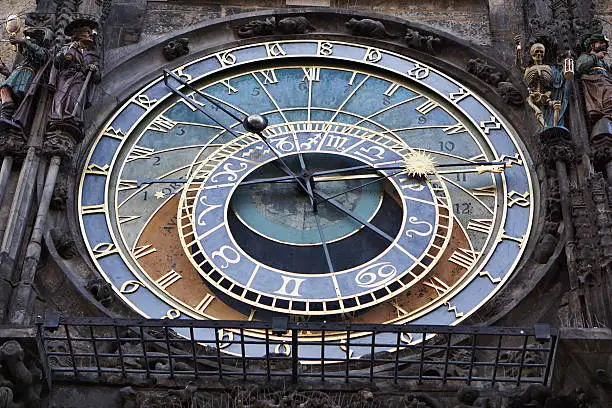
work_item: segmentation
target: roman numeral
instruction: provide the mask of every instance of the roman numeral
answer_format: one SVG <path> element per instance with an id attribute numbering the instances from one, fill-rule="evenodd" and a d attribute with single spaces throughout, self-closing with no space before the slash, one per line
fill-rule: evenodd
<path id="1" fill-rule="evenodd" d="M 399 305 L 399 303 L 397 299 L 393 299 L 393 300 L 391 303 L 391 305 L 395 308 L 397 315 L 398 318 L 400 318 L 408 315 L 408 311 L 407 311 Z"/>
<path id="2" fill-rule="evenodd" d="M 138 187 L 138 183 L 137 180 L 119 180 L 117 187 L 118 190 L 121 191 L 134 189 Z"/>
<path id="3" fill-rule="evenodd" d="M 434 102 L 428 99 L 427 101 L 416 108 L 414 109 L 418 112 L 423 115 L 425 115 L 430 112 L 438 106 L 437 103 Z"/>
<path id="4" fill-rule="evenodd" d="M 126 162 L 130 162 L 135 160 L 144 159 L 149 159 L 152 155 L 152 154 L 155 150 L 151 148 L 148 148 L 135 145 L 132 149 L 129 155 L 126 160 Z"/>
<path id="5" fill-rule="evenodd" d="M 466 132 L 467 130 L 461 123 L 457 123 L 457 124 L 446 127 L 443 129 L 446 134 L 456 134 Z"/>
<path id="6" fill-rule="evenodd" d="M 267 84 L 274 84 L 278 83 L 278 80 L 274 69 L 268 69 L 270 70 L 266 70 L 260 71 L 260 73 L 263 77 L 263 81 L 264 85 Z"/>
<path id="7" fill-rule="evenodd" d="M 303 77 L 302 82 L 308 82 L 306 81 L 316 82 L 320 81 L 320 68 L 318 67 L 308 67 L 310 68 L 303 67 L 302 69 L 304 73 Z"/>
<path id="8" fill-rule="evenodd" d="M 400 87 L 400 85 L 395 83 L 391 83 L 389 87 L 387 89 L 383 94 L 386 96 L 391 97 Z"/>
<path id="9" fill-rule="evenodd" d="M 136 260 L 137 259 L 138 259 L 155 252 L 157 251 L 156 248 L 152 247 L 152 245 L 148 244 L 150 245 L 139 246 L 141 247 L 136 247 L 132 250 L 132 254 Z"/>
<path id="10" fill-rule="evenodd" d="M 122 224 L 135 220 L 140 218 L 140 216 L 119 216 L 119 223 Z"/>
<path id="11" fill-rule="evenodd" d="M 493 225 L 493 219 L 471 219 L 468 224 L 467 229 L 483 233 L 488 234 L 491 229 Z"/>
<path id="12" fill-rule="evenodd" d="M 448 260 L 464 268 L 469 270 L 474 264 L 479 253 L 466 249 L 459 248 L 456 252 L 455 250 Z"/>
<path id="13" fill-rule="evenodd" d="M 199 302 L 197 306 L 195 306 L 195 310 L 200 313 L 204 313 L 204 312 L 209 305 L 213 302 L 215 298 L 214 296 L 210 294 L 206 294 L 203 299 Z"/>
<path id="14" fill-rule="evenodd" d="M 494 197 L 496 196 L 496 192 L 497 190 L 495 185 L 491 185 L 489 186 L 473 188 L 471 189 L 473 193 L 471 193 L 475 196 L 483 196 Z"/>
<path id="15" fill-rule="evenodd" d="M 147 129 L 150 130 L 166 133 L 177 125 L 177 122 L 170 119 L 162 115 L 160 115 L 149 125 Z"/>
<path id="16" fill-rule="evenodd" d="M 450 290 L 450 286 L 444 282 L 444 281 L 437 277 L 432 277 L 434 278 L 431 278 L 427 281 L 423 282 L 423 284 L 434 289 L 439 297 L 443 295 Z"/>
<path id="17" fill-rule="evenodd" d="M 180 103 L 181 102 L 188 107 L 191 111 L 195 112 L 198 110 L 195 106 L 200 106 L 201 108 L 205 108 L 205 103 L 197 100 L 195 95 L 196 94 L 192 93 L 188 95 L 186 99 L 181 99 Z"/>
<path id="18" fill-rule="evenodd" d="M 164 290 L 182 278 L 182 277 L 179 273 L 174 270 L 170 270 L 170 271 L 155 281 Z"/>

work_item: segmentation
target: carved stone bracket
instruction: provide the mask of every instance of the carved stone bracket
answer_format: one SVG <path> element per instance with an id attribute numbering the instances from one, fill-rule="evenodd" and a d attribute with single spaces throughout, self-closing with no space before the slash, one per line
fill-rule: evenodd
<path id="1" fill-rule="evenodd" d="M 8 155 L 13 156 L 24 156 L 26 152 L 27 141 L 24 135 L 22 130 L 17 128 L 5 128 L 0 130 L 0 156 Z"/>
<path id="2" fill-rule="evenodd" d="M 189 54 L 189 38 L 178 38 L 180 39 L 173 40 L 169 42 L 163 47 L 162 52 L 163 55 L 166 60 L 171 61 L 182 56 Z"/>
<path id="3" fill-rule="evenodd" d="M 41 150 L 41 154 L 47 157 L 57 156 L 61 157 L 63 162 L 70 162 L 76 146 L 79 140 L 76 140 L 73 134 L 64 130 L 56 129 L 46 133 L 44 142 Z"/>
<path id="4" fill-rule="evenodd" d="M 423 35 L 418 31 L 407 27 L 404 38 L 408 46 L 415 49 L 428 52 L 434 54 L 435 52 L 435 47 L 440 45 L 441 41 L 439 37 L 436 37 L 432 35 Z"/>
<path id="5" fill-rule="evenodd" d="M 573 162 L 576 156 L 576 145 L 572 140 L 569 131 L 562 127 L 550 127 L 541 131 L 539 135 L 539 141 L 542 147 L 541 153 L 545 160 L 551 167 L 555 167 L 555 162 L 559 160 L 569 163 Z"/>

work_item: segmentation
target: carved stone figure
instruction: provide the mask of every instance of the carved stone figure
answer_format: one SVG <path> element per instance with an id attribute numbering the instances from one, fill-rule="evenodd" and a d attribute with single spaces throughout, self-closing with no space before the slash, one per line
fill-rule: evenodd
<path id="1" fill-rule="evenodd" d="M 40 28 L 29 28 L 24 31 L 24 37 L 22 38 L 11 36 L 9 41 L 16 46 L 17 51 L 23 58 L 10 73 L 5 65 L 0 70 L 8 78 L 0 84 L 0 127 L 21 127 L 22 124 L 18 118 L 14 118 L 15 113 L 19 104 L 23 102 L 28 91 L 32 83 L 37 84 L 38 82 L 34 80 L 38 72 L 45 64 L 49 57 L 49 53 L 45 47 L 45 43 L 48 38 L 47 30 Z"/>
<path id="2" fill-rule="evenodd" d="M 513 83 L 504 81 L 498 83 L 497 89 L 500 95 L 504 102 L 510 105 L 518 106 L 522 106 L 524 102 L 523 96 Z"/>
<path id="3" fill-rule="evenodd" d="M 289 17 L 279 20 L 277 27 L 279 32 L 283 34 L 303 34 L 316 31 L 315 27 L 312 26 L 306 17 L 302 16 L 295 17 Z"/>
<path id="4" fill-rule="evenodd" d="M 423 35 L 419 32 L 410 28 L 406 28 L 406 33 L 404 38 L 406 41 L 409 47 L 421 50 L 426 50 L 431 53 L 435 53 L 434 46 L 436 44 L 440 44 L 441 41 L 440 38 L 429 35 Z"/>
<path id="5" fill-rule="evenodd" d="M 274 17 L 270 17 L 265 20 L 255 20 L 251 21 L 246 24 L 239 27 L 237 33 L 238 36 L 242 38 L 248 38 L 260 36 L 273 34 L 276 30 L 276 21 Z"/>
<path id="6" fill-rule="evenodd" d="M 0 357 L 2 384 L 0 388 L 0 402 L 2 407 L 35 407 L 40 406 L 40 378 L 41 374 L 38 369 L 28 369 L 24 362 L 25 353 L 22 347 L 16 340 L 10 340 L 0 346 Z"/>
<path id="7" fill-rule="evenodd" d="M 548 65 L 543 63 L 546 50 L 544 45 L 540 43 L 532 44 L 530 52 L 533 64 L 525 69 L 524 78 L 529 90 L 528 103 L 535 113 L 537 119 L 543 128 L 548 127 L 555 127 L 563 124 L 568 104 L 568 97 L 563 74 L 556 66 Z"/>
<path id="8" fill-rule="evenodd" d="M 607 48 L 608 48 L 609 40 L 601 34 L 595 34 L 588 37 L 584 42 L 585 52 L 580 55 L 576 63 L 576 72 L 579 74 L 582 81 L 587 113 L 593 121 L 605 117 L 612 120 L 612 69 L 604 59 L 608 53 Z"/>
<path id="9" fill-rule="evenodd" d="M 175 59 L 188 54 L 190 50 L 188 45 L 190 40 L 187 38 L 178 38 L 180 39 L 173 40 L 167 43 L 162 49 L 162 53 L 166 60 L 171 61 Z"/>
<path id="10" fill-rule="evenodd" d="M 503 80 L 504 74 L 500 72 L 494 67 L 490 65 L 485 61 L 478 58 L 470 59 L 467 64 L 467 71 L 472 74 L 489 84 L 496 86 Z"/>
<path id="11" fill-rule="evenodd" d="M 92 94 L 92 85 L 101 80 L 99 57 L 94 46 L 94 30 L 97 26 L 97 22 L 87 19 L 77 19 L 68 24 L 64 31 L 66 35 L 70 36 L 72 41 L 63 47 L 55 56 L 54 65 L 58 71 L 55 92 L 50 114 L 49 130 L 63 129 L 79 140 L 82 135 L 83 113 L 91 100 Z"/>
<path id="12" fill-rule="evenodd" d="M 358 36 L 373 38 L 383 39 L 388 38 L 395 38 L 398 37 L 387 32 L 385 27 L 383 23 L 379 21 L 370 19 L 366 19 L 358 20 L 353 18 L 345 23 L 345 26 L 353 35 Z"/>
<path id="13" fill-rule="evenodd" d="M 86 288 L 103 306 L 108 307 L 112 304 L 114 298 L 113 293 L 111 286 L 108 282 L 103 279 L 94 279 L 87 282 Z"/>

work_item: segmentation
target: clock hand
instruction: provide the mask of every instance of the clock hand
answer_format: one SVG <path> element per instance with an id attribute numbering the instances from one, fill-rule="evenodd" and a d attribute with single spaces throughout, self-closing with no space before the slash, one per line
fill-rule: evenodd
<path id="1" fill-rule="evenodd" d="M 276 156 L 278 161 L 282 164 L 281 170 L 290 176 L 293 177 L 303 191 L 307 193 L 312 201 L 314 201 L 314 197 L 294 172 L 289 167 L 267 140 L 261 133 L 267 126 L 268 123 L 266 118 L 260 115 L 251 115 L 241 118 L 236 115 L 214 99 L 197 89 L 170 70 L 164 69 L 164 84 L 174 93 L 180 96 L 191 108 L 196 109 L 225 129 L 236 138 L 240 137 L 235 131 L 219 122 L 206 112 L 203 107 L 193 102 L 189 97 L 168 81 L 169 77 L 171 77 L 180 84 L 185 87 L 196 93 L 234 119 L 242 123 L 246 130 L 256 134 Z"/>
<path id="2" fill-rule="evenodd" d="M 496 172 L 500 168 L 512 167 L 505 162 L 477 162 L 467 163 L 463 162 L 461 163 L 455 163 L 435 164 L 434 168 L 455 167 L 465 167 L 476 166 L 477 168 L 480 166 L 490 166 L 481 168 L 481 174 L 485 172 Z M 407 168 L 403 165 L 399 166 L 375 167 L 371 165 L 362 165 L 356 166 L 313 172 L 311 176 L 318 176 L 351 171 L 364 169 L 383 170 L 397 170 Z"/>
<path id="3" fill-rule="evenodd" d="M 405 168 L 404 170 L 399 171 L 385 176 L 381 176 L 372 181 L 367 182 L 351 188 L 347 190 L 341 192 L 332 196 L 330 196 L 325 199 L 321 201 L 317 201 L 317 204 L 321 204 L 330 200 L 334 198 L 347 193 L 364 187 L 373 184 L 377 183 L 381 181 L 400 174 L 406 172 Z"/>
<path id="4" fill-rule="evenodd" d="M 323 248 L 324 253 L 327 263 L 329 271 L 330 272 L 334 272 L 334 270 L 333 266 L 327 245 L 322 228 L 321 227 L 318 212 L 316 211 L 316 205 L 315 203 L 313 209 L 315 209 L 313 212 L 319 233 Z"/>
<path id="5" fill-rule="evenodd" d="M 319 192 L 315 189 L 313 191 L 314 195 L 324 199 L 320 202 L 326 202 L 330 204 L 353 219 L 371 230 L 391 243 L 395 240 L 392 237 L 369 222 L 353 212 L 347 209 L 331 197 Z"/>

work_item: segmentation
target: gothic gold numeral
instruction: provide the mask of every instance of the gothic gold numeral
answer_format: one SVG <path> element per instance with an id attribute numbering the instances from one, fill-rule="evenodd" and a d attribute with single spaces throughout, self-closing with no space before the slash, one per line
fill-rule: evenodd
<path id="1" fill-rule="evenodd" d="M 138 94 L 133 100 L 134 103 L 143 108 L 147 110 L 152 106 L 159 100 L 155 99 L 150 99 L 148 95 L 144 94 Z"/>
<path id="2" fill-rule="evenodd" d="M 464 99 L 465 98 L 470 95 L 469 91 L 463 88 L 460 88 L 457 92 L 453 92 L 449 94 L 449 98 L 452 102 L 457 103 Z"/>
<path id="3" fill-rule="evenodd" d="M 102 135 L 120 140 L 123 140 L 126 136 L 124 132 L 120 129 L 119 128 L 115 129 L 115 128 L 111 126 L 104 130 L 104 131 Z"/>
<path id="4" fill-rule="evenodd" d="M 230 331 L 223 329 L 218 329 L 217 332 L 217 338 L 219 341 L 218 347 L 221 349 L 225 348 L 231 345 L 233 343 L 229 343 L 233 341 L 234 341 L 234 333 Z"/>
<path id="5" fill-rule="evenodd" d="M 295 278 L 285 276 L 281 275 L 283 282 L 279 290 L 273 292 L 282 295 L 293 296 L 300 297 L 299 290 L 301 285 L 305 279 Z"/>
<path id="6" fill-rule="evenodd" d="M 286 356 L 290 356 L 291 352 L 291 349 L 289 345 L 285 343 L 279 343 L 278 345 L 277 343 L 274 350 L 275 354 L 282 354 Z"/>
<path id="7" fill-rule="evenodd" d="M 172 320 L 177 318 L 180 317 L 181 314 L 179 310 L 175 309 L 170 309 L 166 312 L 167 313 L 160 318 L 163 319 L 168 319 Z"/>
<path id="8" fill-rule="evenodd" d="M 215 296 L 214 296 L 210 294 L 206 294 L 203 299 L 199 302 L 197 306 L 195 306 L 195 310 L 199 312 L 200 313 L 204 313 L 204 312 L 209 305 L 215 300 Z"/>
<path id="9" fill-rule="evenodd" d="M 92 250 L 94 253 L 94 257 L 97 259 L 113 254 L 118 252 L 118 248 L 117 250 L 115 243 L 98 243 Z"/>
<path id="10" fill-rule="evenodd" d="M 266 46 L 267 53 L 269 57 L 273 57 L 284 56 L 286 55 L 286 52 L 279 43 L 271 43 L 273 44 L 268 43 Z"/>
<path id="11" fill-rule="evenodd" d="M 492 283 L 497 284 L 497 283 L 501 282 L 502 279 L 498 277 L 499 278 L 495 278 L 487 271 L 482 271 L 480 272 L 479 273 L 479 277 L 487 277 Z"/>
<path id="12" fill-rule="evenodd" d="M 182 67 L 175 69 L 174 73 L 181 78 L 183 78 L 187 81 L 191 81 L 193 79 L 191 75 L 183 71 L 185 70 Z"/>
<path id="13" fill-rule="evenodd" d="M 491 229 L 493 225 L 493 219 L 471 219 L 468 224 L 467 229 L 483 233 L 488 234 Z"/>
<path id="14" fill-rule="evenodd" d="M 516 153 L 516 154 L 512 156 L 506 155 L 502 155 L 498 160 L 506 163 L 506 166 L 510 167 L 515 164 L 521 166 L 523 165 L 523 161 L 519 153 Z"/>
<path id="15" fill-rule="evenodd" d="M 162 115 L 160 115 L 149 125 L 147 129 L 150 130 L 166 133 L 177 125 L 177 122 L 166 117 Z"/>
<path id="16" fill-rule="evenodd" d="M 107 176 L 110 165 L 108 164 L 102 166 L 98 164 L 92 163 L 87 166 L 85 173 L 87 174 L 94 175 L 96 175 Z"/>
<path id="17" fill-rule="evenodd" d="M 237 59 L 235 55 L 230 52 L 223 52 L 225 53 L 220 53 L 216 55 L 216 56 L 218 60 L 222 66 L 223 67 L 230 65 L 234 65 L 236 63 Z"/>
<path id="18" fill-rule="evenodd" d="M 496 130 L 501 129 L 501 124 L 495 116 L 491 116 L 489 121 L 480 121 L 479 125 L 484 132 L 485 134 L 489 135 L 492 130 Z"/>
<path id="19" fill-rule="evenodd" d="M 417 63 L 416 62 L 415 67 L 414 67 L 407 71 L 408 76 L 409 76 L 418 80 L 420 80 L 425 78 L 430 75 L 429 74 L 429 68 L 421 66 Z"/>
<path id="20" fill-rule="evenodd" d="M 528 207 L 530 204 L 530 200 L 529 202 L 528 198 L 530 195 L 529 191 L 526 191 L 526 192 L 522 194 L 517 192 L 513 190 L 508 195 L 508 207 L 511 207 L 515 205 L 515 204 L 522 207 Z"/>
<path id="21" fill-rule="evenodd" d="M 81 207 L 81 214 L 85 215 L 87 214 L 104 213 L 106 210 L 106 205 L 107 204 L 103 203 L 101 204 L 89 205 Z"/>
<path id="22" fill-rule="evenodd" d="M 460 248 L 454 252 L 448 260 L 464 268 L 469 270 L 474 264 L 479 254 L 480 253 L 467 249 Z"/>
<path id="23" fill-rule="evenodd" d="M 329 42 L 321 41 L 318 44 L 318 54 L 324 56 L 329 56 L 333 54 L 333 44 Z"/>
<path id="24" fill-rule="evenodd" d="M 379 49 L 373 48 L 368 48 L 364 56 L 364 61 L 365 61 L 373 63 L 379 62 L 382 58 L 382 54 Z"/>
<path id="25" fill-rule="evenodd" d="M 138 281 L 134 280 L 130 280 L 123 282 L 123 283 L 120 288 L 120 292 L 124 294 L 130 294 L 136 292 L 142 285 L 142 283 Z"/>
<path id="26" fill-rule="evenodd" d="M 167 273 L 155 281 L 164 290 L 182 278 L 182 277 L 179 273 L 172 269 Z"/>
<path id="27" fill-rule="evenodd" d="M 502 236 L 501 234 L 500 239 L 505 239 L 513 241 L 517 243 L 518 243 L 519 247 L 522 247 L 523 243 L 523 238 L 525 237 L 516 237 L 507 235 L 503 230 L 502 232 Z"/>

